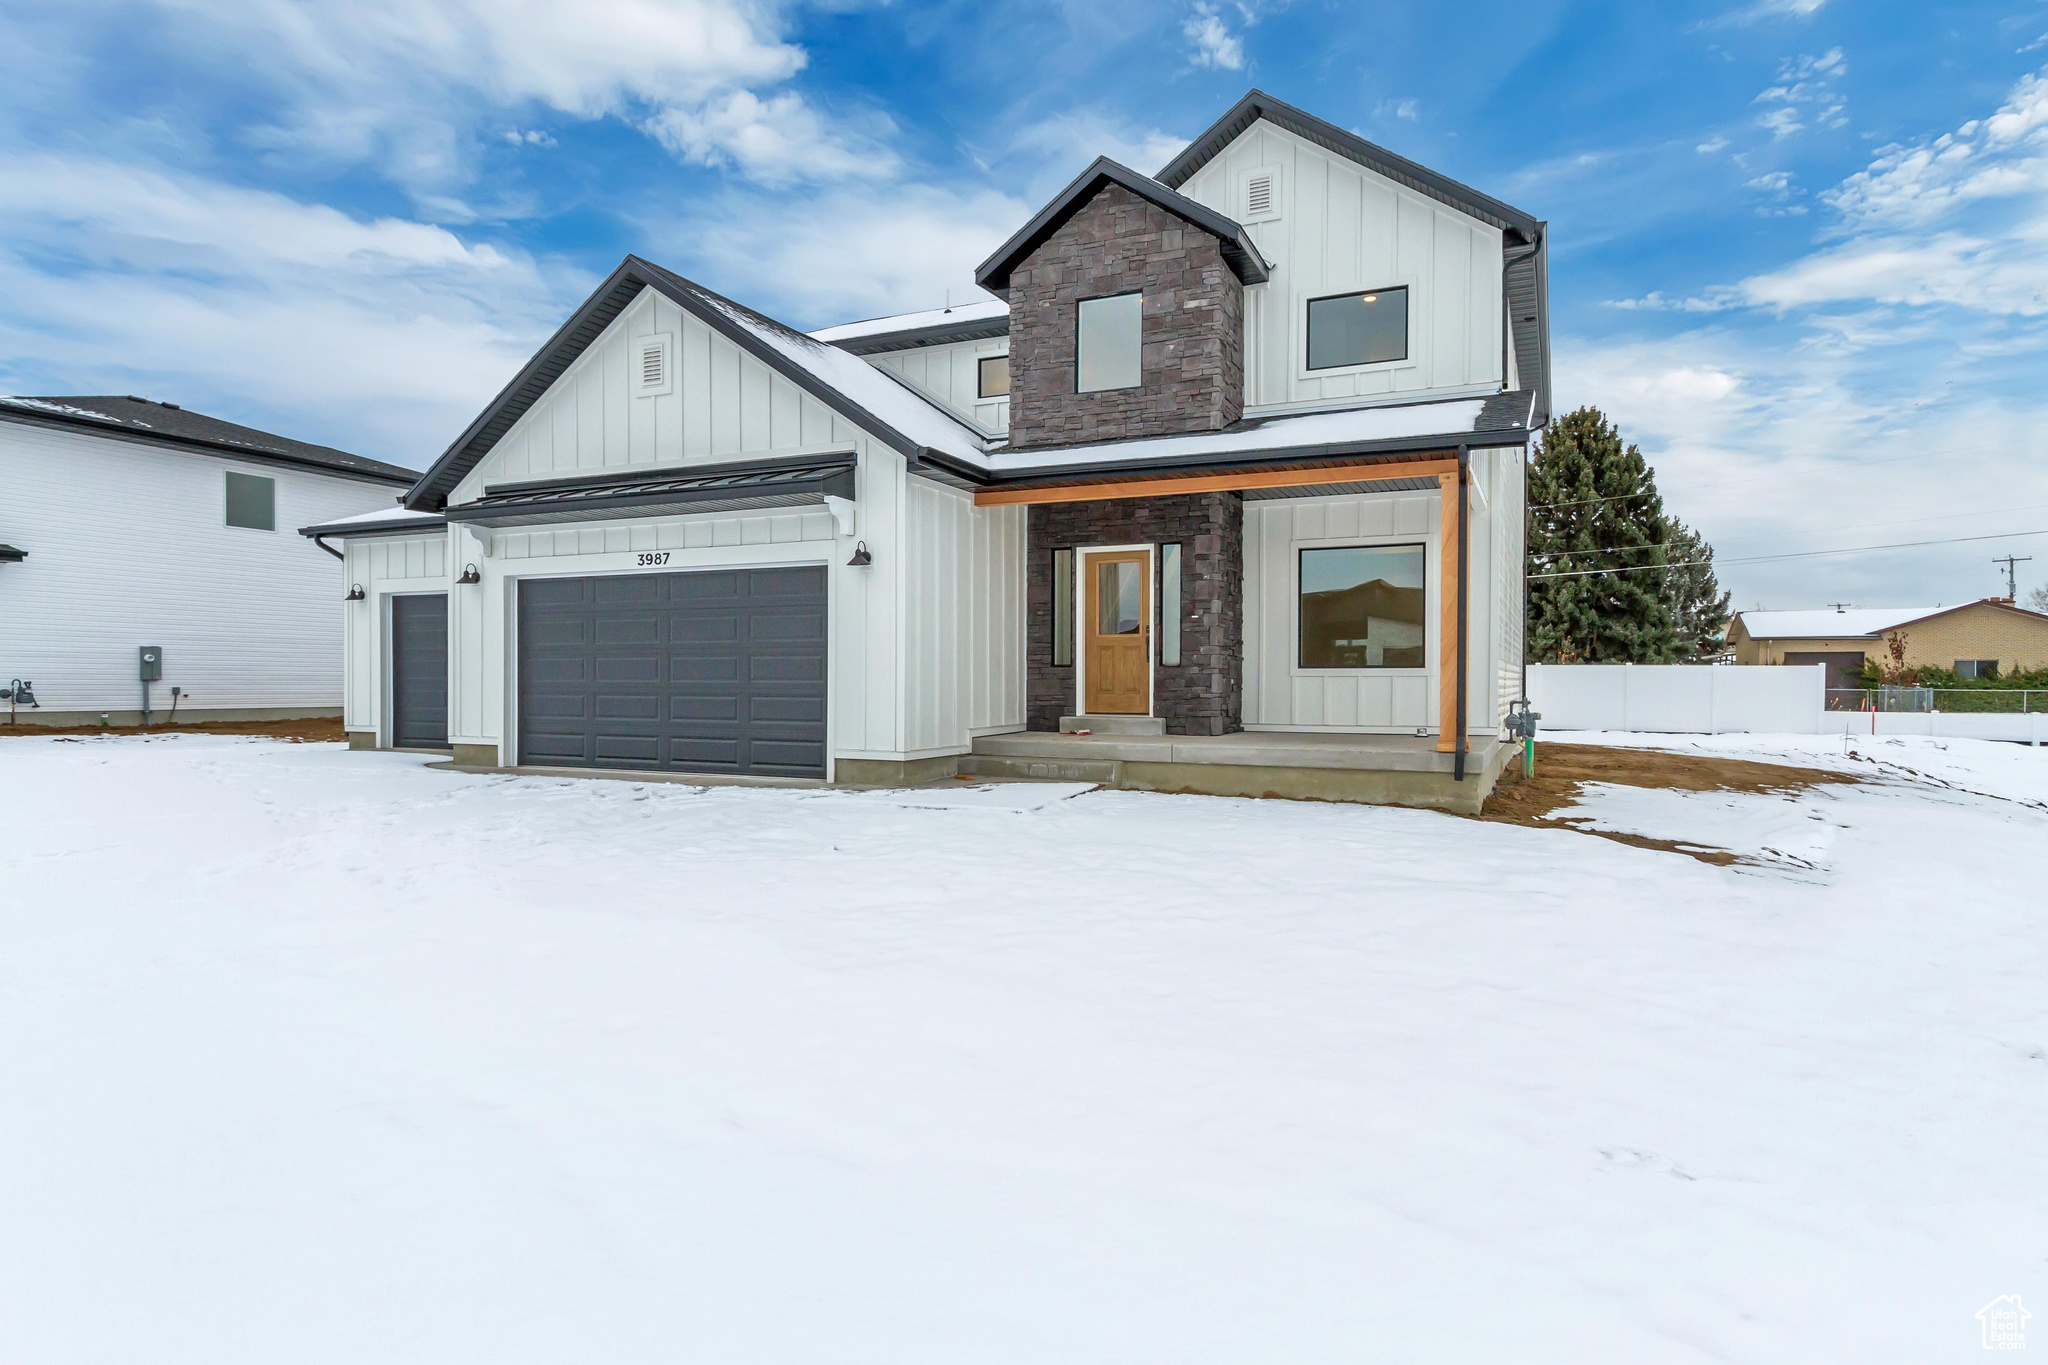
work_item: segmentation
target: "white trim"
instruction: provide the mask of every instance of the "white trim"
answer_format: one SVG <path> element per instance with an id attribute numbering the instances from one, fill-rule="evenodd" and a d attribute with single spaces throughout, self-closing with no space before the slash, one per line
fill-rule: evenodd
<path id="1" fill-rule="evenodd" d="M 1418 336 L 1418 319 L 1421 288 L 1419 279 L 1412 275 L 1396 273 L 1377 282 L 1342 286 L 1319 286 L 1316 292 L 1297 292 L 1293 305 L 1303 324 L 1300 331 L 1301 351 L 1293 357 L 1296 382 L 1406 370 L 1419 368 L 1424 339 Z M 1310 329 L 1307 310 L 1310 302 L 1359 293 L 1405 289 L 1407 296 L 1407 329 L 1405 355 L 1402 359 L 1314 369 L 1309 368 Z M 1500 392 L 1498 384 L 1488 386 L 1488 392 Z M 1413 395 L 1403 395 L 1411 402 L 1415 401 Z"/>
<path id="2" fill-rule="evenodd" d="M 1236 173 L 1233 186 L 1233 206 L 1237 210 L 1232 216 L 1243 225 L 1280 220 L 1285 214 L 1285 165 L 1276 163 L 1244 168 Z M 1250 208 L 1249 189 L 1251 181 L 1259 177 L 1271 177 L 1271 194 L 1267 211 L 1255 214 Z"/>
<path id="3" fill-rule="evenodd" d="M 632 391 L 636 398 L 667 396 L 675 391 L 674 361 L 675 353 L 673 333 L 661 332 L 632 337 Z M 644 381 L 646 357 L 649 351 L 658 349 L 660 356 L 661 380 L 660 384 L 650 385 Z"/>
<path id="4" fill-rule="evenodd" d="M 1361 537 L 1352 536 L 1289 540 L 1290 584 L 1288 615 L 1289 677 L 1316 677 L 1435 678 L 1438 668 L 1428 661 L 1420 668 L 1308 668 L 1300 665 L 1301 647 L 1299 611 L 1302 594 L 1300 562 L 1302 550 L 1354 548 L 1406 547 L 1420 544 L 1425 552 L 1425 580 L 1424 659 L 1435 660 L 1439 657 L 1430 647 L 1439 643 L 1440 625 L 1435 620 L 1439 610 L 1436 603 L 1440 549 L 1434 537 L 1412 533 Z"/>
<path id="5" fill-rule="evenodd" d="M 1158 596 L 1156 581 L 1157 545 L 1149 543 L 1101 546 L 1072 547 L 1076 552 L 1075 633 L 1075 716 L 1091 715 L 1086 706 L 1086 681 L 1085 672 L 1088 600 L 1087 557 L 1094 554 L 1143 552 L 1146 556 L 1148 615 L 1146 645 L 1148 689 L 1145 717 L 1156 714 L 1157 663 L 1156 656 Z M 1126 715 L 1132 713 L 1095 713 L 1105 715 Z"/>
<path id="6" fill-rule="evenodd" d="M 1476 384 L 1362 397 L 1358 396 L 1261 404 L 1247 404 L 1243 412 L 1246 419 L 1304 414 L 1398 407 L 1418 407 L 1443 402 L 1490 398 L 1505 391 L 1498 382 L 1487 381 Z M 1315 375 L 1338 373 L 1333 370 L 1311 371 Z M 1484 447 L 1489 448 L 1520 448 L 1516 447 Z"/>

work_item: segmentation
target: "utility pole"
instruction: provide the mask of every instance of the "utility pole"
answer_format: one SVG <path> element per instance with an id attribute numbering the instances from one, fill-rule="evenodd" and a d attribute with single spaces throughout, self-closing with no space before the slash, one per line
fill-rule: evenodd
<path id="1" fill-rule="evenodd" d="M 1994 565 L 2004 564 L 2008 578 L 2008 590 L 2005 600 L 2016 601 L 2016 564 L 2022 562 L 2031 562 L 2031 557 L 2017 557 L 2008 555 L 2002 558 L 1993 558 Z"/>

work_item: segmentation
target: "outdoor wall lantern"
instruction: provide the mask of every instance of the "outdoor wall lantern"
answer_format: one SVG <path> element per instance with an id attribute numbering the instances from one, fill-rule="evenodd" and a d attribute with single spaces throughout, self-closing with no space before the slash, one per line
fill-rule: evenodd
<path id="1" fill-rule="evenodd" d="M 855 551 L 847 563 L 853 567 L 866 567 L 872 564 L 872 557 L 865 544 L 864 540 L 857 542 Z"/>
<path id="2" fill-rule="evenodd" d="M 457 581 L 461 584 L 477 584 L 482 581 L 478 567 L 473 563 L 465 566 L 464 572 Z"/>
<path id="3" fill-rule="evenodd" d="M 361 601 L 366 599 L 366 594 L 361 584 L 353 584 L 345 598 L 346 601 Z"/>

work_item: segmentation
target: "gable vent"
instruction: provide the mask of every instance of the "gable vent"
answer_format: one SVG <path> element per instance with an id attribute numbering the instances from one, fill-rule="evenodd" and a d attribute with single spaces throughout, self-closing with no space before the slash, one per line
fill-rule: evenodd
<path id="1" fill-rule="evenodd" d="M 635 355 L 634 387 L 637 396 L 658 396 L 672 392 L 672 336 L 668 334 L 656 334 L 635 339 Z"/>
<path id="2" fill-rule="evenodd" d="M 1271 175 L 1260 175 L 1252 178 L 1249 183 L 1247 194 L 1247 213 L 1254 215 L 1263 215 L 1271 212 L 1273 197 L 1273 184 Z"/>

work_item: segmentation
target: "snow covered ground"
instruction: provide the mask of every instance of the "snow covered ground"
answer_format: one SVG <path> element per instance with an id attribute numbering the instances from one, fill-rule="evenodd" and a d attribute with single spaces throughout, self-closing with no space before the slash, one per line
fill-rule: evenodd
<path id="1" fill-rule="evenodd" d="M 1392 809 L 1016 787 L 897 795 L 448 775 L 413 757 L 244 738 L 0 739 L 0 1355 L 10 1362 L 695 1362 L 1936 1361 L 1979 1357 L 1978 1308 L 2007 1293 L 2048 1307 L 2048 752 L 1967 742 L 1658 737 L 1653 744 L 1875 773 L 1881 781 L 1750 800 L 1596 787 L 1572 814 L 1757 854 L 1731 868 L 1585 836 Z"/>

